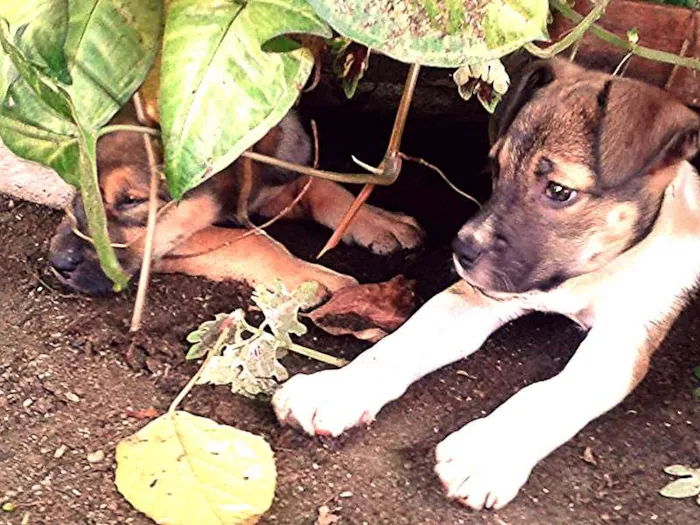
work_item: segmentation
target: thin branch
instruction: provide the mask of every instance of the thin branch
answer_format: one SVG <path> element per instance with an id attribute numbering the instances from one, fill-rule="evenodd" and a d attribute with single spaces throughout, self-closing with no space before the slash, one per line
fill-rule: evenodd
<path id="1" fill-rule="evenodd" d="M 140 330 L 147 296 L 154 250 L 154 242 L 156 227 L 156 220 L 158 212 L 158 191 L 160 183 L 160 175 L 157 168 L 157 164 L 152 142 L 148 133 L 143 133 L 143 141 L 147 156 L 150 174 L 149 202 L 147 224 L 142 263 L 139 278 L 138 286 L 130 328 L 131 333 Z M 138 121 L 145 122 L 146 117 L 140 93 L 136 92 L 133 98 L 134 105 Z"/>
<path id="2" fill-rule="evenodd" d="M 340 221 L 337 227 L 330 238 L 316 257 L 319 259 L 324 256 L 327 252 L 337 246 L 337 245 L 357 213 L 361 207 L 369 197 L 374 187 L 373 185 L 365 185 L 352 203 L 350 207 Z"/>
<path id="3" fill-rule="evenodd" d="M 337 182 L 359 184 L 391 185 L 397 178 L 383 172 L 375 175 L 361 173 L 341 173 L 323 170 L 286 161 L 256 152 L 250 151 L 245 151 L 240 155 L 256 161 L 297 173 L 326 179 Z M 99 132 L 98 137 L 108 133 L 121 131 L 145 133 L 149 135 L 159 137 L 161 132 L 150 127 L 131 125 L 110 125 L 102 128 Z"/>
<path id="4" fill-rule="evenodd" d="M 559 41 L 545 48 L 541 48 L 532 43 L 525 44 L 525 49 L 531 54 L 540 58 L 550 58 L 560 53 L 569 47 L 582 39 L 586 32 L 602 15 L 611 0 L 601 0 L 595 6 L 578 24 L 578 25 Z"/>
<path id="5" fill-rule="evenodd" d="M 700 59 L 691 57 L 682 57 L 675 54 L 634 44 L 595 24 L 592 24 L 589 29 L 590 33 L 611 45 L 629 52 L 636 56 L 650 60 L 681 66 L 691 69 L 700 70 Z M 564 16 L 575 23 L 579 23 L 585 18 L 560 0 L 550 0 L 550 6 L 558 11 Z"/>
<path id="6" fill-rule="evenodd" d="M 189 393 L 199 379 L 213 357 L 218 354 L 220 350 L 227 338 L 230 331 L 234 324 L 232 319 L 228 318 L 223 321 L 221 328 L 221 332 L 214 345 L 209 351 L 204 361 L 196 373 L 192 377 L 182 390 L 178 394 L 173 401 L 170 406 L 167 413 L 172 415 L 176 411 L 177 407 Z"/>
<path id="7" fill-rule="evenodd" d="M 340 368 L 348 364 L 350 362 L 344 359 L 335 357 L 301 345 L 294 343 L 284 346 L 289 350 L 300 355 Z"/>
<path id="8" fill-rule="evenodd" d="M 463 191 L 453 184 L 444 172 L 442 171 L 436 166 L 428 162 L 421 158 L 413 157 L 400 153 L 401 157 L 405 160 L 420 164 L 436 172 L 448 185 L 451 189 L 460 195 L 474 203 L 479 208 L 483 207 L 477 199 Z"/>
<path id="9" fill-rule="evenodd" d="M 384 178 L 392 180 L 392 184 L 398 177 L 401 170 L 399 151 L 407 118 L 420 70 L 420 64 L 413 63 L 410 67 L 405 83 L 386 153 L 379 167 Z M 327 252 L 337 246 L 356 214 L 372 193 L 374 186 L 372 182 L 368 182 L 363 188 L 342 219 L 330 238 L 318 254 L 317 259 L 321 258 Z M 353 157 L 354 161 L 369 170 L 371 167 L 362 163 Z"/>
<path id="10" fill-rule="evenodd" d="M 624 74 L 623 67 L 627 64 L 629 60 L 633 55 L 631 52 L 628 52 L 619 63 L 613 72 L 612 71 L 612 76 L 616 76 L 619 74 Z"/>
<path id="11" fill-rule="evenodd" d="M 321 178 L 337 182 L 363 184 L 389 185 L 395 182 L 395 178 L 384 175 L 380 176 L 364 174 L 350 174 L 321 170 L 289 162 L 266 155 L 251 151 L 245 151 L 240 155 L 263 163 L 291 171 L 302 174 Z"/>
<path id="12" fill-rule="evenodd" d="M 159 130 L 145 126 L 134 125 L 118 124 L 113 125 L 109 125 L 105 126 L 99 130 L 98 134 L 98 138 L 104 135 L 109 133 L 122 131 L 123 132 L 132 132 L 145 134 L 157 137 L 160 137 L 161 134 Z"/>
<path id="13" fill-rule="evenodd" d="M 696 1 L 689 16 L 692 18 L 692 32 L 693 40 L 696 44 L 698 36 L 697 33 L 698 28 L 696 12 L 698 7 L 698 2 Z M 669 89 L 675 80 L 679 67 L 678 65 L 674 65 L 665 85 L 664 88 Z M 679 55 L 682 57 L 686 56 L 690 43 L 690 38 L 686 37 L 681 47 Z"/>
<path id="14" fill-rule="evenodd" d="M 72 233 L 81 239 L 89 243 L 94 246 L 95 244 L 93 239 L 88 235 L 82 232 L 79 228 L 78 220 L 70 208 L 71 207 L 66 207 L 64 211 L 66 215 L 71 223 L 71 229 Z M 118 243 L 111 243 L 111 246 L 116 249 L 124 249 L 128 247 L 128 244 Z"/>

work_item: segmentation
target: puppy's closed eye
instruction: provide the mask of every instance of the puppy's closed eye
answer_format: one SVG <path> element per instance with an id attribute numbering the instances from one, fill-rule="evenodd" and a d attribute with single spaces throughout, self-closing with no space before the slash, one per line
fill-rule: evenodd
<path id="1" fill-rule="evenodd" d="M 143 197 L 126 193 L 119 196 L 116 200 L 115 204 L 115 208 L 121 211 L 124 211 L 132 209 L 148 201 L 148 198 Z"/>

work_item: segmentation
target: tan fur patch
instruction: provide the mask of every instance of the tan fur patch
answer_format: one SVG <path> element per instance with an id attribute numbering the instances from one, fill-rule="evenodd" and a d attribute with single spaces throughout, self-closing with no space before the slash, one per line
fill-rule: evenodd
<path id="1" fill-rule="evenodd" d="M 554 157 L 550 159 L 554 164 L 555 170 L 550 177 L 553 180 L 566 187 L 581 191 L 586 191 L 595 185 L 595 176 L 588 166 L 578 163 Z"/>

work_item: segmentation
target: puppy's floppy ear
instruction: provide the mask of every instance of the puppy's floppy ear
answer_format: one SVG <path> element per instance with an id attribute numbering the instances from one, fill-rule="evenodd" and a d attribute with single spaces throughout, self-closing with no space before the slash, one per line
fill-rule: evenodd
<path id="1" fill-rule="evenodd" d="M 603 183 L 615 186 L 635 176 L 641 176 L 694 156 L 698 150 L 698 136 L 700 132 L 700 117 L 691 110 L 660 89 L 633 80 L 612 78 L 606 81 L 597 98 L 601 114 L 596 146 L 597 172 Z"/>
<path id="2" fill-rule="evenodd" d="M 566 60 L 554 58 L 549 60 L 538 60 L 526 66 L 518 76 L 514 78 L 510 88 L 497 108 L 492 120 L 491 135 L 492 143 L 504 136 L 520 111 L 533 97 L 538 90 L 548 85 L 555 80 L 574 77 L 583 73 L 584 69 Z"/>

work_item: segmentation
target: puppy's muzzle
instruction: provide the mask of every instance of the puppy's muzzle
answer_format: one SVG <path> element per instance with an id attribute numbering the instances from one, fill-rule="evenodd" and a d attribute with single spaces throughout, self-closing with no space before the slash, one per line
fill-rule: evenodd
<path id="1" fill-rule="evenodd" d="M 84 258 L 83 250 L 78 247 L 71 247 L 61 251 L 51 252 L 49 256 L 49 263 L 61 276 L 66 278 L 83 262 Z"/>
<path id="2" fill-rule="evenodd" d="M 452 243 L 452 249 L 455 257 L 460 266 L 465 270 L 471 269 L 483 255 L 485 251 L 485 248 L 477 242 L 473 235 L 469 235 L 465 237 L 456 237 Z"/>

